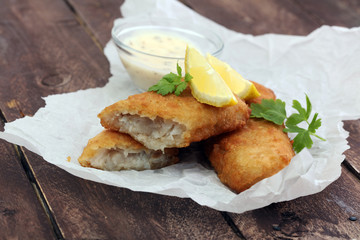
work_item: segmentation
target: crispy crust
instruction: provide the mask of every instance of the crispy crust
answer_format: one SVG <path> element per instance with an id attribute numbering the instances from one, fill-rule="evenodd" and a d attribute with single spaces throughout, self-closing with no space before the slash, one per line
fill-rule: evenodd
<path id="1" fill-rule="evenodd" d="M 243 101 L 239 100 L 239 103 L 233 106 L 219 108 L 198 102 L 191 94 L 188 88 L 179 97 L 173 94 L 169 94 L 165 96 L 160 95 L 154 92 L 146 92 L 130 96 L 128 99 L 119 101 L 112 105 L 105 108 L 98 116 L 103 126 L 108 129 L 119 130 L 109 121 L 113 116 L 126 114 L 135 115 L 151 119 L 160 118 L 166 120 L 171 120 L 186 127 L 181 136 L 183 140 L 181 144 L 177 144 L 169 142 L 169 145 L 163 147 L 186 147 L 192 142 L 203 140 L 215 135 L 234 130 L 245 125 L 250 113 L 248 106 Z M 130 132 L 127 133 L 136 139 L 136 137 Z M 149 147 L 146 142 L 142 142 L 145 146 Z"/>
<path id="2" fill-rule="evenodd" d="M 243 128 L 210 140 L 207 144 L 207 155 L 219 178 L 224 184 L 228 186 L 234 191 L 238 193 L 243 191 L 249 188 L 256 183 L 263 179 L 271 176 L 278 172 L 290 163 L 290 161 L 294 155 L 294 152 L 288 136 L 282 131 L 283 127 L 274 124 L 265 120 L 249 119 L 247 124 Z"/>
<path id="3" fill-rule="evenodd" d="M 85 167 L 92 167 L 91 163 L 90 163 L 89 159 L 93 158 L 101 149 L 123 149 L 128 151 L 130 150 L 139 151 L 143 150 L 144 151 L 151 151 L 140 143 L 136 141 L 130 136 L 126 134 L 110 130 L 104 130 L 93 138 L 89 140 L 87 145 L 84 149 L 81 155 L 78 160 L 80 164 Z M 178 149 L 165 149 L 164 153 L 173 159 L 170 163 L 172 164 L 178 162 L 177 153 L 178 155 Z M 154 157 L 159 154 L 163 154 L 159 150 L 159 153 L 155 153 Z"/>
<path id="4" fill-rule="evenodd" d="M 249 119 L 243 128 L 212 138 L 205 142 L 205 148 L 207 156 L 218 175 L 219 179 L 226 185 L 235 192 L 239 193 L 249 188 L 256 183 L 275 174 L 288 165 L 295 154 L 292 147 L 292 144 L 286 133 L 283 132 L 283 127 L 262 119 Z M 272 90 L 267 88 L 260 84 L 254 82 L 255 86 L 262 96 L 250 100 L 246 103 L 261 103 L 261 99 L 275 99 L 275 95 Z"/>
<path id="5" fill-rule="evenodd" d="M 143 145 L 137 142 L 127 134 L 121 134 L 115 131 L 105 130 L 100 133 L 93 138 L 88 141 L 88 143 L 79 159 L 79 163 L 83 166 L 90 167 L 88 160 L 96 155 L 99 149 L 105 148 L 106 149 L 120 148 L 121 149 L 143 150 L 147 149 Z"/>

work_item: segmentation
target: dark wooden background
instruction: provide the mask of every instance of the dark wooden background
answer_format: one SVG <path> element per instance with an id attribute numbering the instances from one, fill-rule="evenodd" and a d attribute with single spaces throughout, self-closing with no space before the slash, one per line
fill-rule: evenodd
<path id="1" fill-rule="evenodd" d="M 346 158 L 342 165 L 342 176 L 322 192 L 290 201 L 273 204 L 264 208 L 240 214 L 227 213 L 200 206 L 191 200 L 137 192 L 96 183 L 77 178 L 46 162 L 39 156 L 25 149 L 0 140 L 0 239 L 237 239 L 360 239 L 360 160 L 359 156 L 360 138 L 360 121 L 345 121 L 345 129 L 350 132 L 349 142 L 352 149 L 345 152 Z M 4 129 L 4 123 L 26 116 L 32 116 L 44 103 L 41 97 L 105 85 L 109 76 L 109 63 L 101 50 L 109 40 L 113 20 L 121 16 L 119 8 L 123 1 L 109 0 L 24 0 L 20 1 L 0 0 L 0 130 Z M 324 24 L 351 27 L 360 26 L 360 0 L 318 0 L 256 0 L 182 0 L 184 4 L 201 14 L 231 29 L 241 32 L 257 35 L 271 32 L 275 33 L 305 35 Z"/>

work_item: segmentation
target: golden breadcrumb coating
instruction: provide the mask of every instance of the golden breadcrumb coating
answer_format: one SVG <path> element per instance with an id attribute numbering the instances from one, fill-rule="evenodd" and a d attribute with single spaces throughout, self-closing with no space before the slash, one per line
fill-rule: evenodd
<path id="1" fill-rule="evenodd" d="M 217 173 L 220 180 L 231 189 L 235 192 L 239 193 L 249 188 L 256 183 L 275 174 L 288 165 L 295 154 L 292 147 L 292 144 L 286 133 L 283 132 L 283 127 L 263 119 L 252 119 L 251 117 L 243 128 L 212 138 L 205 142 L 205 147 L 208 158 Z M 248 104 L 255 103 L 260 103 L 262 99 L 275 99 L 275 95 L 272 90 L 265 87 L 257 83 L 254 83 L 261 96 L 248 101 Z"/>
<path id="2" fill-rule="evenodd" d="M 238 193 L 243 191 L 249 188 L 256 183 L 263 179 L 271 176 L 278 172 L 289 164 L 294 154 L 290 141 L 286 133 L 282 131 L 283 127 L 265 120 L 253 119 L 249 119 L 246 125 L 242 128 L 215 138 L 210 140 L 207 144 L 208 157 L 212 165 L 217 173 L 220 180 L 231 189 Z"/>
<path id="3" fill-rule="evenodd" d="M 146 92 L 130 96 L 125 100 L 118 101 L 112 105 L 107 107 L 98 115 L 102 124 L 105 128 L 127 133 L 150 149 L 160 149 L 178 147 L 186 147 L 192 142 L 197 142 L 222 133 L 231 131 L 241 127 L 245 124 L 250 115 L 250 111 L 247 105 L 239 99 L 239 103 L 233 106 L 223 107 L 216 107 L 200 103 L 192 95 L 188 88 L 179 96 L 172 94 L 163 96 L 154 92 Z M 148 128 L 143 130 L 139 130 L 145 123 L 148 124 Z M 166 127 L 170 128 L 168 132 L 161 132 Z M 132 125 L 138 121 L 142 121 L 140 125 Z M 131 120 L 124 120 L 125 118 Z M 144 132 L 149 131 L 149 133 Z"/>
<path id="4" fill-rule="evenodd" d="M 165 149 L 165 151 L 156 151 L 148 149 L 140 143 L 136 141 L 129 135 L 110 130 L 104 130 L 93 138 L 89 140 L 81 155 L 78 160 L 81 165 L 85 167 L 91 167 L 106 170 L 121 170 L 132 169 L 136 170 L 155 169 L 173 164 L 179 161 L 177 156 L 178 152 L 178 149 Z"/>

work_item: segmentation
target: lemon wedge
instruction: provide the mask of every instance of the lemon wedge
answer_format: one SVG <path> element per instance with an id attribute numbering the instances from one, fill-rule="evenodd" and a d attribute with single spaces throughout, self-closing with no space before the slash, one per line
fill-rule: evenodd
<path id="1" fill-rule="evenodd" d="M 240 98 L 246 100 L 260 96 L 260 94 L 257 90 L 253 83 L 245 79 L 228 64 L 224 62 L 209 54 L 207 54 L 207 60 L 209 63 L 215 70 L 221 76 L 232 91 L 236 95 Z"/>
<path id="2" fill-rule="evenodd" d="M 205 57 L 201 54 L 196 49 L 191 47 L 187 47 L 185 57 L 185 72 L 190 74 L 193 78 L 190 80 L 190 87 L 193 95 L 199 102 L 208 104 L 214 106 L 219 107 L 235 105 L 239 102 L 234 95 L 231 90 L 222 78 L 207 61 Z"/>

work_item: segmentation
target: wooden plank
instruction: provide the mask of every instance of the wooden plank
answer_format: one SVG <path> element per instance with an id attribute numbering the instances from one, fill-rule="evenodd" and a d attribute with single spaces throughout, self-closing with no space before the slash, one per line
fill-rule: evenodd
<path id="1" fill-rule="evenodd" d="M 42 158 L 31 152 L 26 152 L 27 156 L 31 159 L 36 177 L 41 184 L 44 193 L 62 233 L 64 239 L 182 239 L 233 239 L 238 238 L 224 220 L 220 212 L 205 207 L 201 207 L 192 200 L 147 193 L 134 192 L 123 188 L 114 187 L 89 181 L 73 176 L 54 166 L 45 162 Z"/>
<path id="2" fill-rule="evenodd" d="M 283 33 L 297 35 L 301 35 L 308 34 L 320 25 L 316 22 L 305 13 L 292 1 L 264 0 L 259 0 L 255 1 L 249 0 L 236 1 L 228 0 L 224 0 L 220 1 L 216 0 L 203 1 L 195 0 L 180 0 L 185 4 L 194 10 L 203 15 L 226 27 L 239 32 L 256 35 L 270 33 Z"/>
<path id="3" fill-rule="evenodd" d="M 109 67 L 105 57 L 83 28 L 73 13 L 63 1 L 39 0 L 17 2 L 5 1 L 1 10 L 1 16 L 2 30 L 7 32 L 4 39 L 7 45 L 3 60 L 0 64 L 0 69 L 3 74 L 0 79 L 0 107 L 9 122 L 24 115 L 33 115 L 43 104 L 41 97 L 51 94 L 74 91 L 80 89 L 103 85 L 109 75 Z M 114 239 L 120 236 L 131 239 L 148 238 L 174 238 L 185 236 L 192 238 L 232 238 L 236 236 L 219 212 L 204 207 L 200 207 L 191 200 L 141 193 L 137 193 L 127 190 L 89 182 L 73 176 L 46 162 L 40 157 L 26 150 L 25 153 L 28 167 L 32 170 L 51 212 L 58 226 L 60 235 L 68 239 L 87 239 L 91 238 Z M 19 39 L 16 44 L 10 40 Z M 10 79 L 12 84 L 7 84 Z"/>
<path id="4" fill-rule="evenodd" d="M 211 238 L 211 234 L 215 234 L 212 238 L 233 238 L 234 234 L 229 232 L 229 228 L 215 211 L 200 207 L 200 208 L 189 199 L 181 199 L 141 193 L 135 193 L 128 190 L 97 184 L 76 178 L 45 162 L 39 157 L 34 154 L 26 152 L 29 159 L 52 211 L 55 215 L 63 234 L 67 238 L 113 238 L 121 236 L 132 238 L 142 238 L 144 229 L 149 231 L 152 237 L 167 236 L 174 238 L 183 236 L 190 238 L 201 236 Z M 18 89 L 12 89 L 12 94 L 8 94 L 3 103 L 3 90 L 1 94 L 1 109 L 5 109 L 4 113 L 10 119 L 14 119 L 23 114 L 33 114 L 43 103 L 36 99 L 53 93 L 71 91 L 93 85 L 99 85 L 94 76 L 99 76 L 108 71 L 97 58 L 105 59 L 96 52 L 89 56 L 85 56 L 83 60 L 74 62 L 71 64 L 79 64 L 72 69 L 83 68 L 87 61 L 91 64 L 90 69 L 96 68 L 98 75 L 92 74 L 85 83 L 77 82 L 71 85 L 56 77 L 50 79 L 54 87 L 43 87 L 33 90 L 35 84 L 29 84 L 30 89 L 22 92 L 23 96 L 16 99 L 11 98 Z M 26 70 L 22 76 L 16 75 L 13 79 L 22 78 L 18 83 L 40 78 L 40 71 L 32 75 L 31 70 L 39 63 L 46 66 L 50 65 L 52 56 L 58 60 L 77 57 L 78 53 L 76 48 L 65 47 L 64 53 L 59 51 L 55 54 L 50 51 L 42 51 L 49 56 L 44 60 L 39 60 L 43 54 L 38 54 L 31 60 L 32 56 L 25 56 L 23 61 L 21 55 L 17 60 L 24 65 L 11 68 L 11 72 Z M 58 2 L 50 4 L 47 0 L 44 4 L 43 9 L 47 9 L 49 15 L 57 11 L 61 18 L 66 17 L 68 24 L 61 29 L 66 34 L 60 38 L 64 43 L 64 38 L 70 38 L 69 42 L 76 42 L 75 37 L 89 43 L 84 48 L 96 49 L 95 44 L 83 36 L 85 32 L 68 13 L 64 14 L 64 6 Z M 16 14 L 22 24 L 14 24 L 21 29 L 29 29 L 28 25 L 21 22 L 32 18 L 28 15 Z M 267 28 L 263 26 L 257 26 L 253 24 L 243 25 L 247 31 L 252 32 L 251 27 L 260 32 Z M 40 22 L 37 30 L 46 35 L 46 30 L 54 31 L 53 27 L 46 28 L 46 24 Z M 40 6 L 39 0 L 31 2 L 30 13 L 34 14 Z M 46 43 L 41 44 L 33 40 L 36 50 L 48 49 Z M 72 77 L 81 77 L 84 72 L 76 71 Z M 299 32 L 307 32 L 310 28 L 301 26 Z M 26 2 L 23 12 L 27 13 L 30 3 Z M 277 28 L 284 31 L 290 26 L 284 23 L 284 26 Z M 26 62 L 30 62 L 34 59 L 36 64 L 27 66 Z M 5 30 L 10 31 L 9 23 L 5 22 Z M 34 38 L 35 34 L 27 33 L 24 37 L 30 36 Z M 2 84 L 0 90 L 4 86 L 9 89 L 8 85 Z M 296 23 L 300 18 L 293 17 L 297 20 L 292 20 Z M 317 25 L 308 19 L 309 24 Z M 142 217 L 143 212 L 147 213 L 146 217 Z M 22 34 L 16 33 L 11 33 L 15 36 Z M 65 65 L 64 60 L 59 66 Z M 62 54 L 61 59 L 56 54 Z M 100 11 L 106 12 L 99 6 Z M 0 79 L 1 84 L 6 80 Z M 43 20 L 43 16 L 36 16 Z M 286 9 L 283 14 L 287 16 Z M 78 43 L 77 47 L 83 48 Z M 158 206 L 160 201 L 163 206 Z M 10 57 L 6 60 L 14 60 Z M 294 16 L 290 13 L 289 18 Z M 32 106 L 33 101 L 37 104 Z M 44 72 L 48 73 L 50 68 Z M 98 8 L 94 8 L 93 13 Z M 304 204 L 300 200 L 300 205 Z M 192 215 L 191 211 L 196 211 Z M 262 228 L 258 225 L 258 230 Z"/>
<path id="5" fill-rule="evenodd" d="M 42 97 L 51 94 L 67 92 L 104 85 L 110 75 L 107 59 L 100 51 L 63 1 L 40 0 L 32 1 L 27 0 L 19 2 L 7 1 L 2 1 L 0 12 L 0 31 L 1 35 L 0 48 L 0 87 L 1 91 L 0 108 L 9 122 L 25 115 L 32 115 L 36 110 L 44 105 Z"/>
<path id="6" fill-rule="evenodd" d="M 121 17 L 120 7 L 125 0 L 113 0 L 109 1 L 93 0 L 84 1 L 74 0 L 69 0 L 70 4 L 76 13 L 84 24 L 95 37 L 103 48 L 111 38 L 111 29 L 113 25 L 113 21 L 117 18 Z"/>
<path id="7" fill-rule="evenodd" d="M 291 201 L 273 204 L 267 207 L 242 214 L 230 214 L 235 223 L 246 239 L 263 239 L 267 238 L 276 239 L 358 239 L 360 236 L 360 221 L 352 221 L 348 218 L 353 217 L 360 219 L 360 185 L 358 179 L 344 169 L 340 178 L 320 193 L 313 195 L 304 197 Z"/>
<path id="8" fill-rule="evenodd" d="M 360 2 L 357 0 L 348 0 L 344 1 L 332 0 L 321 1 L 305 0 L 295 0 L 301 9 L 316 22 L 321 25 L 332 25 L 348 27 L 358 27 L 360 24 L 360 20 L 359 16 L 360 12 Z"/>
<path id="9" fill-rule="evenodd" d="M 348 143 L 350 147 L 351 148 L 346 151 L 345 150 L 347 168 L 348 167 L 360 180 L 360 120 L 355 120 L 351 121 L 344 121 L 344 129 L 348 131 L 349 132 Z"/>
<path id="10" fill-rule="evenodd" d="M 0 239 L 55 239 L 50 222 L 35 192 L 21 165 L 18 154 L 16 152 L 14 146 L 0 139 L 0 185 Z"/>

